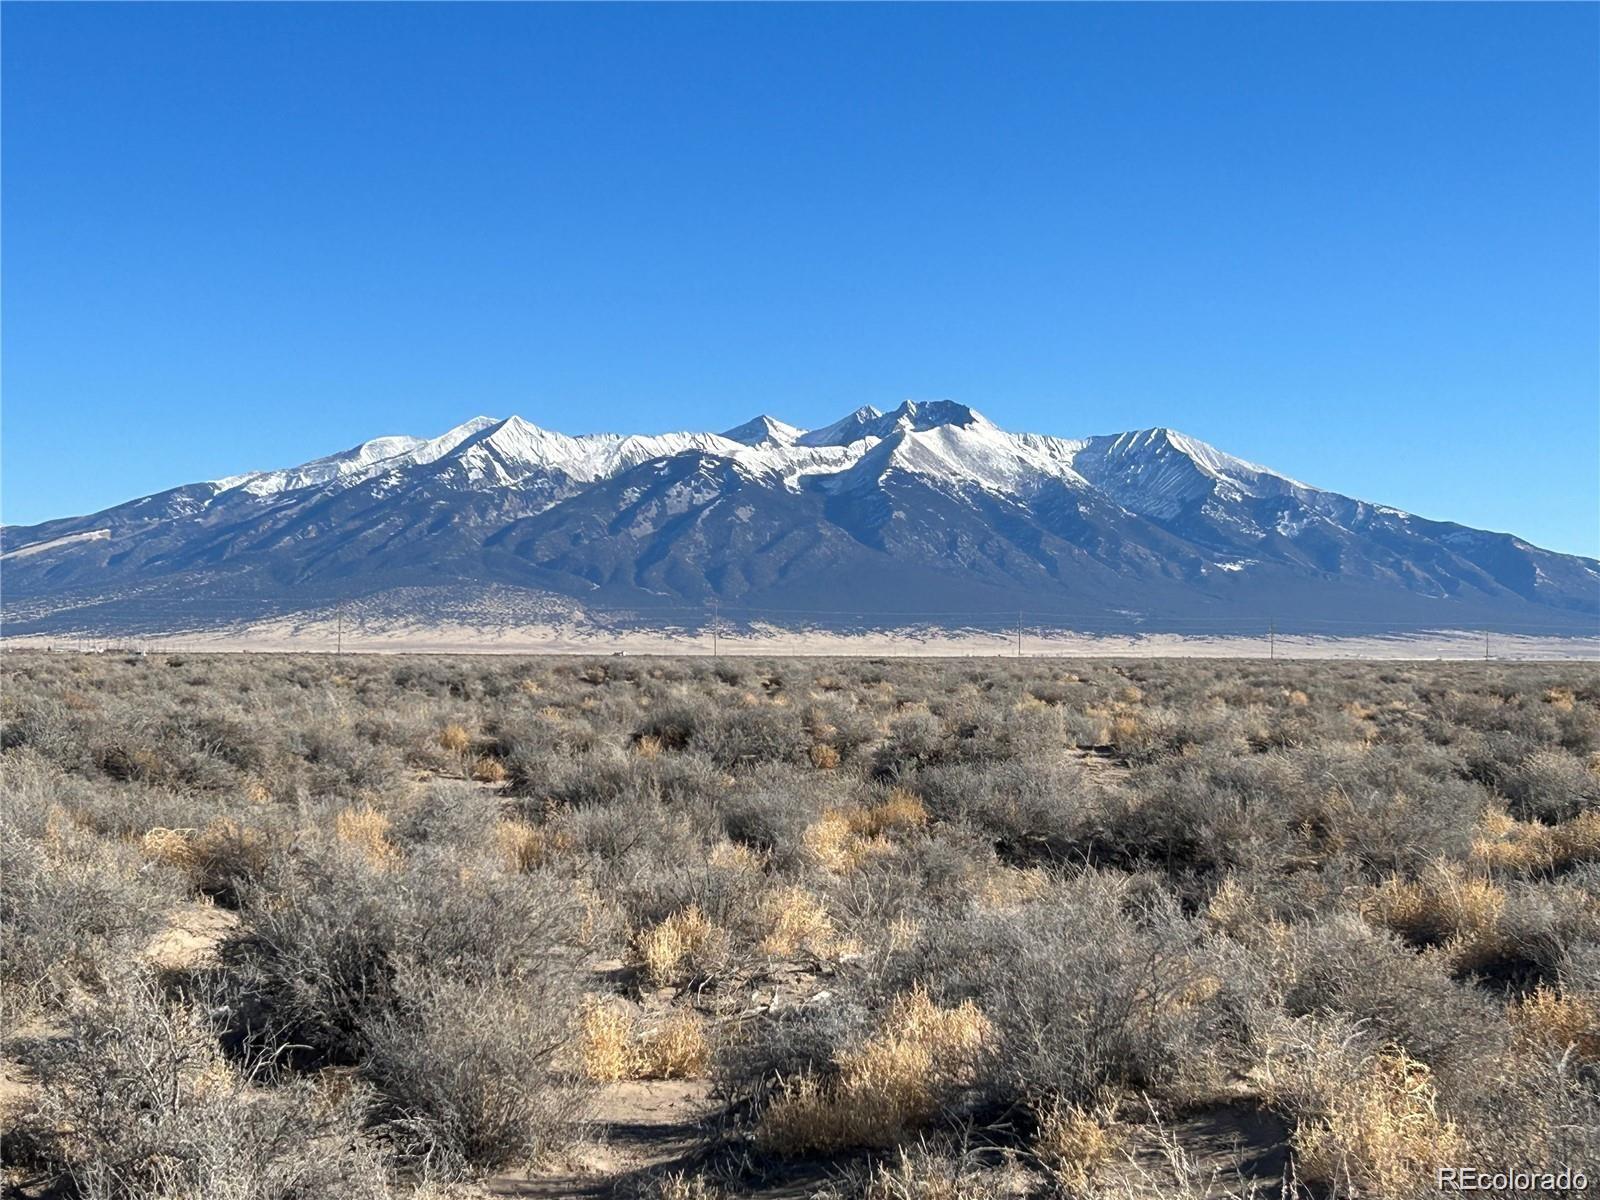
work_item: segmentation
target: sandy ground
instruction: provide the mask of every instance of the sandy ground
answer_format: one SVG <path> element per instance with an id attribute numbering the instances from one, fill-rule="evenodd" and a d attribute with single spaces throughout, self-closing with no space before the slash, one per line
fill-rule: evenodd
<path id="1" fill-rule="evenodd" d="M 709 632 L 678 630 L 613 630 L 575 624 L 521 625 L 346 625 L 341 632 L 333 622 L 282 622 L 146 638 L 98 639 L 36 637 L 0 639 L 4 649 L 99 650 L 124 647 L 153 651 L 322 653 L 573 654 L 921 657 L 1010 657 L 1019 655 L 1017 634 L 972 630 L 914 629 L 861 633 L 760 629 L 719 634 L 714 650 Z M 1024 631 L 1019 653 L 1026 657 L 1163 657 L 1405 660 L 1600 661 L 1600 637 L 1506 635 L 1444 630 L 1383 636 L 1339 637 L 1294 635 L 1262 636 L 1106 635 Z"/>

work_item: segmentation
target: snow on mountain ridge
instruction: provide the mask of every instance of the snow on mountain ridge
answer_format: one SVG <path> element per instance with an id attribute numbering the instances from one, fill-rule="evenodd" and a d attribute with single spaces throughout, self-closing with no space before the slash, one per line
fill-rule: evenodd
<path id="1" fill-rule="evenodd" d="M 907 401 L 887 414 L 868 404 L 825 427 L 808 432 L 764 414 L 723 433 L 676 432 L 654 435 L 599 433 L 574 436 L 539 427 L 519 416 L 474 418 L 435 438 L 382 437 L 296 467 L 213 481 L 217 496 L 240 493 L 260 499 L 306 487 L 353 486 L 381 475 L 399 483 L 409 468 L 431 465 L 434 472 L 467 487 L 515 487 L 534 477 L 557 473 L 576 484 L 590 484 L 650 460 L 695 450 L 733 461 L 752 479 L 797 491 L 812 479 L 834 492 L 868 485 L 890 469 L 912 473 L 943 487 L 1022 495 L 1048 480 L 1102 493 L 1126 510 L 1165 518 L 1214 493 L 1225 500 L 1264 495 L 1297 495 L 1305 500 L 1323 493 L 1167 428 L 1157 428 L 1079 439 L 1003 431 L 974 409 L 954 401 Z"/>
<path id="2" fill-rule="evenodd" d="M 791 445 L 807 431 L 762 413 L 749 421 L 723 432 L 721 436 L 729 440 L 753 447 L 771 445 Z"/>
<path id="3" fill-rule="evenodd" d="M 295 467 L 263 472 L 251 472 L 212 481 L 219 494 L 237 489 L 259 498 L 336 481 L 363 479 L 378 471 L 409 465 L 420 465 L 433 461 L 468 438 L 496 423 L 496 419 L 480 416 L 462 424 L 431 440 L 404 435 L 383 436 L 362 443 L 348 450 L 313 460 Z"/>

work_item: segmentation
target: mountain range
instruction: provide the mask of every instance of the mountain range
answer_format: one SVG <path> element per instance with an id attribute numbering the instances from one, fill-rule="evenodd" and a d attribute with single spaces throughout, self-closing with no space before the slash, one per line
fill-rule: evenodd
<path id="1" fill-rule="evenodd" d="M 805 430 L 764 415 L 721 433 L 566 436 L 521 419 L 478 417 L 433 438 L 386 436 L 297 466 L 181 486 L 91 514 L 0 530 L 0 608 L 9 635 L 61 632 L 147 633 L 353 604 L 495 604 L 502 614 L 599 614 L 624 623 L 691 623 L 713 603 L 731 619 L 787 625 L 981 624 L 1026 610 L 1032 623 L 1082 629 L 1258 630 L 1267 620 L 1286 630 L 1357 633 L 1436 627 L 1595 633 L 1600 624 L 1600 561 L 1540 549 L 1514 536 L 1431 520 L 1301 483 L 1164 427 L 1076 439 L 1005 431 L 962 403 L 909 401 L 888 413 L 867 405 L 822 428 Z"/>

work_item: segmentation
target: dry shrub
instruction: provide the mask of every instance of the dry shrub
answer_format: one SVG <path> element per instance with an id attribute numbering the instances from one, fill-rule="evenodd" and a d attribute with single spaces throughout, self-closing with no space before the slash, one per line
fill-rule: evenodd
<path id="1" fill-rule="evenodd" d="M 143 972 L 118 978 L 103 995 L 75 995 L 65 1016 L 68 1034 L 42 1045 L 37 1096 L 7 1134 L 8 1159 L 31 1141 L 56 1179 L 48 1193 L 129 1200 L 143 1197 L 200 1198 L 327 1196 L 366 1200 L 392 1196 L 377 1147 L 362 1128 L 367 1115 L 364 1092 L 324 1095 L 313 1080 L 290 1076 L 271 1088 L 260 1087 L 222 1053 L 214 1024 L 213 996 L 200 995 L 181 1002 L 165 994 L 154 977 Z"/>
<path id="2" fill-rule="evenodd" d="M 888 853 L 893 849 L 888 835 L 919 830 L 927 825 L 928 814 L 922 800 L 905 788 L 892 788 L 884 800 L 874 804 L 829 809 L 804 832 L 803 839 L 808 854 L 817 865 L 834 872 L 847 873 L 855 870 L 871 858 Z"/>
<path id="3" fill-rule="evenodd" d="M 833 925 L 821 901 L 805 889 L 795 886 L 785 886 L 762 896 L 760 903 L 760 916 L 769 931 L 761 942 L 761 952 L 776 958 L 790 958 L 803 951 L 820 958 L 830 952 L 835 942 Z"/>
<path id="4" fill-rule="evenodd" d="M 498 852 L 510 870 L 523 872 L 530 871 L 547 864 L 556 856 L 572 849 L 571 837 L 519 820 L 499 820 L 495 825 L 494 840 Z"/>
<path id="5" fill-rule="evenodd" d="M 465 752 L 471 744 L 471 736 L 468 730 L 459 723 L 452 722 L 444 726 L 438 736 L 438 741 L 441 748 L 448 752 L 457 754 Z"/>
<path id="6" fill-rule="evenodd" d="M 859 1172 L 846 1172 L 841 1186 L 817 1193 L 819 1200 L 988 1200 L 1000 1200 L 1022 1194 L 1014 1177 L 1008 1179 L 1005 1173 L 987 1170 L 973 1153 L 945 1153 L 939 1143 L 920 1140 L 914 1147 L 897 1147 L 892 1160 L 872 1162 L 864 1179 L 859 1179 Z"/>
<path id="7" fill-rule="evenodd" d="M 1304 708 L 1310 706 L 1310 698 L 1303 690 L 1295 689 L 1288 692 L 1286 698 L 1289 707 Z"/>
<path id="8" fill-rule="evenodd" d="M 792 1081 L 786 1091 L 763 1114 L 756 1134 L 762 1144 L 778 1154 L 793 1154 L 858 1146 L 883 1147 L 896 1143 L 906 1131 L 925 1125 L 958 1090 L 970 1082 L 979 1055 L 990 1034 L 990 1023 L 969 1000 L 952 1009 L 940 1009 L 920 986 L 895 998 L 872 1039 L 839 1057 L 837 1076 L 826 1081 L 807 1073 Z"/>
<path id="9" fill-rule="evenodd" d="M 807 855 L 819 868 L 837 873 L 847 873 L 857 870 L 868 858 L 889 852 L 891 847 L 886 839 L 864 839 L 854 834 L 849 816 L 842 810 L 829 810 L 804 830 L 802 840 Z"/>
<path id="10" fill-rule="evenodd" d="M 649 1079 L 689 1078 L 703 1075 L 712 1057 L 704 1020 L 695 1010 L 672 1009 L 656 1026 L 641 1030 L 635 1049 L 635 1077 Z"/>
<path id="11" fill-rule="evenodd" d="M 1295 1122 L 1290 1141 L 1300 1180 L 1351 1195 L 1400 1196 L 1432 1181 L 1436 1166 L 1467 1161 L 1467 1147 L 1454 1122 L 1439 1112 L 1437 1092 L 1428 1066 L 1395 1049 L 1363 1050 L 1354 1032 L 1325 1027 L 1293 1044 L 1285 1055 L 1269 1053 L 1259 1075 L 1266 1102 L 1285 1111 Z"/>
<path id="12" fill-rule="evenodd" d="M 1050 888 L 1050 875 L 1039 867 L 1015 868 L 1002 866 L 985 877 L 977 895 L 977 903 L 986 910 L 1008 909 L 1032 902 L 1043 896 Z"/>
<path id="13" fill-rule="evenodd" d="M 247 880 L 257 879 L 265 872 L 271 855 L 270 839 L 262 831 L 244 826 L 228 818 L 216 818 L 204 830 L 159 828 L 151 829 L 141 839 L 141 851 L 147 859 L 182 871 L 194 889 L 230 904 L 237 903 L 239 887 Z"/>
<path id="14" fill-rule="evenodd" d="M 700 1173 L 691 1175 L 681 1170 L 674 1170 L 652 1176 L 638 1184 L 636 1189 L 627 1193 L 636 1200 L 721 1200 L 725 1195 L 724 1191 Z"/>
<path id="15" fill-rule="evenodd" d="M 389 869 L 398 862 L 399 852 L 388 838 L 391 822 L 388 816 L 379 812 L 368 803 L 358 807 L 348 807 L 340 811 L 335 817 L 335 834 L 339 841 L 357 850 L 375 869 Z"/>
<path id="16" fill-rule="evenodd" d="M 770 857 L 767 852 L 758 850 L 743 842 L 722 841 L 713 847 L 708 859 L 710 866 L 738 874 L 759 874 L 765 870 Z"/>
<path id="17" fill-rule="evenodd" d="M 833 746 L 817 742 L 810 747 L 809 756 L 813 766 L 819 769 L 830 770 L 838 768 L 840 760 L 839 751 Z"/>
<path id="18" fill-rule="evenodd" d="M 194 830 L 163 828 L 153 828 L 141 837 L 141 850 L 145 857 L 151 861 L 185 871 L 194 859 L 194 849 L 192 841 Z"/>
<path id="19" fill-rule="evenodd" d="M 1570 712 L 1574 710 L 1576 697 L 1573 689 L 1569 687 L 1553 687 L 1546 690 L 1544 694 L 1545 702 L 1559 711 Z"/>
<path id="20" fill-rule="evenodd" d="M 1107 1107 L 1091 1108 L 1057 1101 L 1038 1114 L 1038 1126 L 1033 1145 L 1033 1152 L 1060 1188 L 1074 1194 L 1086 1191 L 1105 1165 L 1119 1155 L 1126 1142 L 1125 1132 L 1116 1124 L 1114 1110 Z"/>
<path id="21" fill-rule="evenodd" d="M 509 777 L 508 769 L 499 759 L 489 756 L 478 756 L 473 762 L 470 773 L 473 779 L 480 782 L 492 784 L 503 784 Z"/>
<path id="22" fill-rule="evenodd" d="M 1522 1039 L 1533 1046 L 1563 1052 L 1570 1049 L 1580 1059 L 1590 1062 L 1600 1061 L 1600 1005 L 1594 996 L 1574 993 L 1560 993 L 1541 984 L 1536 990 L 1510 1009 L 1510 1020 Z"/>
<path id="23" fill-rule="evenodd" d="M 656 736 L 647 734 L 639 737 L 634 748 L 636 753 L 641 757 L 647 759 L 655 759 L 661 754 L 664 748 L 664 744 L 661 738 Z"/>
<path id="24" fill-rule="evenodd" d="M 683 982 L 726 946 L 727 933 L 715 925 L 696 904 L 690 906 L 635 934 L 633 945 L 634 956 L 647 981 L 657 988 Z"/>
<path id="25" fill-rule="evenodd" d="M 617 1004 L 601 1002 L 591 998 L 580 1013 L 579 1052 L 584 1075 L 595 1082 L 612 1082 L 631 1077 L 636 1029 L 636 1022 L 631 1012 Z"/>
<path id="26" fill-rule="evenodd" d="M 1360 901 L 1360 911 L 1368 920 L 1392 930 L 1414 944 L 1444 947 L 1457 969 L 1472 970 L 1492 962 L 1505 952 L 1506 941 L 1499 926 L 1506 902 L 1506 891 L 1492 881 L 1469 877 L 1453 864 L 1442 864 L 1427 872 L 1421 880 L 1409 881 L 1392 876 Z"/>
<path id="27" fill-rule="evenodd" d="M 524 1165 L 569 1142 L 580 1131 L 583 1091 L 555 1062 L 571 1035 L 572 1007 L 516 984 L 493 984 L 408 972 L 403 987 L 407 1002 L 373 1019 L 366 1030 L 368 1046 L 361 1073 L 380 1093 L 376 1114 L 389 1131 L 401 1159 L 425 1176 L 460 1179 Z"/>
<path id="28" fill-rule="evenodd" d="M 1561 870 L 1586 862 L 1600 861 L 1600 810 L 1589 810 L 1557 825 L 1518 821 L 1503 813 L 1493 813 L 1481 822 L 1480 835 L 1472 842 L 1471 853 L 1474 860 L 1489 869 L 1520 875 L 1529 875 Z"/>
<path id="29" fill-rule="evenodd" d="M 1263 916 L 1260 901 L 1231 874 L 1221 882 L 1206 905 L 1205 916 L 1208 922 L 1234 938 L 1261 923 Z"/>
<path id="30" fill-rule="evenodd" d="M 703 1074 L 710 1063 L 711 1051 L 704 1019 L 692 1009 L 672 1009 L 653 1025 L 642 1022 L 635 1011 L 616 1002 L 592 998 L 585 1005 L 580 1018 L 579 1052 L 584 1075 L 598 1083 L 624 1080 L 689 1078 Z"/>

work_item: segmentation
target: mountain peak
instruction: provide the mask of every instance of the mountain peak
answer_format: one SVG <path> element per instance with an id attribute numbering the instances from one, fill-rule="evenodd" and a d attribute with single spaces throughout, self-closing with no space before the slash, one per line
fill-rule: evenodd
<path id="1" fill-rule="evenodd" d="M 887 415 L 871 405 L 864 406 L 832 424 L 796 438 L 798 444 L 808 446 L 844 446 L 868 437 L 885 438 L 897 432 L 922 432 L 945 426 L 961 428 L 991 427 L 988 421 L 968 406 L 948 400 L 921 401 L 907 400 Z"/>
<path id="2" fill-rule="evenodd" d="M 1240 621 L 1302 596 L 1304 619 L 1348 621 L 1557 620 L 1594 629 L 1600 563 L 1547 553 L 1505 536 L 1430 521 L 1305 486 L 1164 426 L 1078 439 L 1004 431 L 960 402 L 906 401 L 888 413 L 867 405 L 810 434 L 763 414 L 727 432 L 566 434 L 515 417 L 476 417 L 435 438 L 382 437 L 290 469 L 169 491 L 89 515 L 5 532 L 5 541 L 30 552 L 6 559 L 8 594 L 28 599 L 34 630 L 80 628 L 86 594 L 119 604 L 144 629 L 151 595 L 185 597 L 221 586 L 293 603 L 278 581 L 309 579 L 328 596 L 406 590 L 431 577 L 447 587 L 507 586 L 625 610 L 733 594 L 757 608 L 872 608 L 890 598 L 923 609 L 984 609 L 1002 596 L 1099 620 L 1107 611 L 1178 614 L 1197 610 Z"/>
<path id="3" fill-rule="evenodd" d="M 843 446 L 873 435 L 874 426 L 884 415 L 880 410 L 869 404 L 860 407 L 841 419 L 819 429 L 803 434 L 796 439 L 797 444 L 808 446 Z"/>
<path id="4" fill-rule="evenodd" d="M 990 424 L 981 415 L 968 406 L 953 401 L 939 400 L 921 402 L 906 400 L 884 420 L 896 428 L 906 428 L 918 432 L 942 426 L 970 427 Z"/>
<path id="5" fill-rule="evenodd" d="M 731 441 L 754 447 L 792 445 L 806 431 L 778 420 L 766 414 L 762 414 L 744 423 L 724 432 L 721 436 Z"/>

